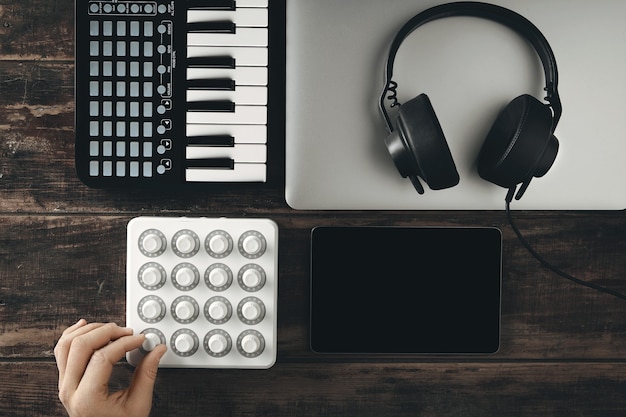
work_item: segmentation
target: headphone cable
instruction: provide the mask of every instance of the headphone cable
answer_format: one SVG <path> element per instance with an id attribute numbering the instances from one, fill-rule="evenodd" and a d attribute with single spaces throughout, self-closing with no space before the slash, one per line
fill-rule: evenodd
<path id="1" fill-rule="evenodd" d="M 626 300 L 626 295 L 617 291 L 607 288 L 585 281 L 579 279 L 561 270 L 547 261 L 533 249 L 523 236 L 514 222 L 510 208 L 510 199 L 506 198 L 506 213 L 510 225 L 520 241 L 530 254 L 537 259 L 540 263 L 551 271 L 577 284 L 617 297 L 623 300 Z"/>

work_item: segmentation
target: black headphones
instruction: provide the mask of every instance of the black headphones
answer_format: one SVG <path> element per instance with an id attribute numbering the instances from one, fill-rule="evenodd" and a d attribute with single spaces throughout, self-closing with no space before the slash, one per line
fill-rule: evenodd
<path id="1" fill-rule="evenodd" d="M 533 178 L 545 175 L 555 160 L 559 145 L 554 132 L 563 110 L 557 90 L 558 76 L 556 61 L 550 45 L 537 27 L 524 17 L 508 9 L 490 4 L 475 2 L 456 2 L 436 6 L 419 13 L 404 24 L 391 43 L 385 71 L 385 85 L 380 98 L 379 106 L 389 132 L 385 142 L 396 166 L 402 176 L 410 179 L 418 193 L 423 194 L 425 190 L 417 177 L 422 178 L 432 190 L 448 188 L 458 184 L 459 176 L 441 127 L 427 95 L 422 94 L 401 105 L 397 99 L 397 83 L 392 80 L 395 56 L 403 40 L 417 28 L 430 21 L 451 16 L 468 16 L 489 19 L 511 28 L 527 40 L 533 47 L 541 60 L 545 74 L 547 96 L 545 100 L 550 104 L 544 104 L 532 96 L 525 94 L 513 99 L 500 113 L 489 132 L 478 155 L 477 163 L 479 175 L 486 180 L 508 189 L 507 199 L 511 200 L 519 183 L 523 184 L 515 196 L 519 201 Z M 385 99 L 392 101 L 390 107 L 399 107 L 394 127 L 385 107 Z"/>

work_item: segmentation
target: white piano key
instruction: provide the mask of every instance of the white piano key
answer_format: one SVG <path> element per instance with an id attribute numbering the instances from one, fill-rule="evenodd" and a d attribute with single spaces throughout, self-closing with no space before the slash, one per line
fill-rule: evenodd
<path id="1" fill-rule="evenodd" d="M 235 143 L 267 143 L 267 129 L 265 125 L 225 125 L 203 124 L 190 124 L 186 126 L 186 136 L 191 139 L 197 136 L 229 136 L 233 137 Z"/>
<path id="2" fill-rule="evenodd" d="M 234 169 L 187 168 L 186 171 L 186 180 L 189 182 L 265 182 L 267 169 L 265 164 L 234 163 Z"/>
<path id="3" fill-rule="evenodd" d="M 220 10 L 196 10 L 192 9 L 187 12 L 187 22 L 192 23 L 216 21 L 232 21 L 238 28 L 247 27 L 268 27 L 268 10 L 265 8 L 244 8 L 238 7 L 236 11 Z"/>
<path id="4" fill-rule="evenodd" d="M 268 0 L 237 0 L 237 4 L 236 2 L 237 9 L 242 8 L 252 7 L 256 7 L 267 8 L 268 6 Z"/>
<path id="5" fill-rule="evenodd" d="M 236 66 L 268 66 L 268 51 L 266 48 L 250 47 L 216 47 L 196 46 L 187 48 L 187 58 L 219 56 L 229 56 L 235 59 Z"/>
<path id="6" fill-rule="evenodd" d="M 187 112 L 186 119 L 186 124 L 250 124 L 263 125 L 267 124 L 267 106 L 245 106 L 235 105 L 235 112 L 211 112 L 197 111 Z"/>
<path id="7" fill-rule="evenodd" d="M 239 163 L 265 163 L 267 160 L 267 148 L 265 144 L 237 144 L 232 147 L 222 146 L 186 146 L 186 160 L 201 159 L 221 159 L 225 158 L 232 159 Z"/>
<path id="8" fill-rule="evenodd" d="M 187 58 L 230 56 L 234 59 L 237 66 L 268 66 L 268 52 L 267 48 L 249 47 L 222 47 L 192 46 L 187 48 Z"/>
<path id="9" fill-rule="evenodd" d="M 191 32 L 187 34 L 187 46 L 245 46 L 268 47 L 268 28 L 239 28 L 236 33 L 195 33 Z"/>
<path id="10" fill-rule="evenodd" d="M 219 90 L 187 90 L 187 102 L 200 101 L 231 101 L 240 105 L 267 105 L 267 87 L 255 86 L 236 86 L 235 91 Z"/>
<path id="11" fill-rule="evenodd" d="M 268 81 L 268 71 L 266 67 L 237 67 L 235 68 L 187 68 L 187 80 L 194 80 L 225 79 L 231 79 L 235 81 L 235 85 L 262 86 L 267 85 Z"/>

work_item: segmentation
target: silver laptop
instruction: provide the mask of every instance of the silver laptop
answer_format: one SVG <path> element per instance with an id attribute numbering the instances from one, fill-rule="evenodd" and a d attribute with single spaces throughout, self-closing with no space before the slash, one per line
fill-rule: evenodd
<path id="1" fill-rule="evenodd" d="M 476 172 L 476 155 L 499 111 L 516 96 L 527 92 L 542 101 L 545 83 L 539 58 L 524 39 L 506 27 L 484 19 L 465 17 L 454 17 L 437 20 L 420 27 L 406 39 L 397 56 L 394 73 L 400 102 L 404 102 L 422 93 L 428 94 L 441 124 L 460 176 L 460 183 L 453 188 L 417 195 L 410 181 L 399 175 L 383 142 L 387 132 L 377 107 L 383 81 L 383 67 L 391 39 L 404 22 L 419 12 L 442 2 L 427 0 L 287 0 L 286 135 L 286 201 L 295 209 L 350 209 L 407 210 L 503 209 L 506 190 L 481 179 Z M 559 72 L 559 91 L 563 106 L 563 115 L 555 133 L 561 144 L 555 164 L 544 177 L 534 179 L 523 198 L 511 206 L 515 209 L 618 210 L 626 208 L 626 27 L 623 23 L 626 7 L 624 0 L 497 0 L 493 3 L 512 9 L 529 19 L 543 32 L 555 54 Z"/>

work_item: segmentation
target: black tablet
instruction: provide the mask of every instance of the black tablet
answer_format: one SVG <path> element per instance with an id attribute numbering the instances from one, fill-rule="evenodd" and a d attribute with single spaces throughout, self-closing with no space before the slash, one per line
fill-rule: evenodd
<path id="1" fill-rule="evenodd" d="M 311 307 L 310 338 L 312 351 L 323 353 L 392 354 L 487 354 L 496 352 L 499 347 L 500 333 L 502 236 L 498 228 L 395 227 L 318 227 L 312 230 L 311 263 Z"/>

